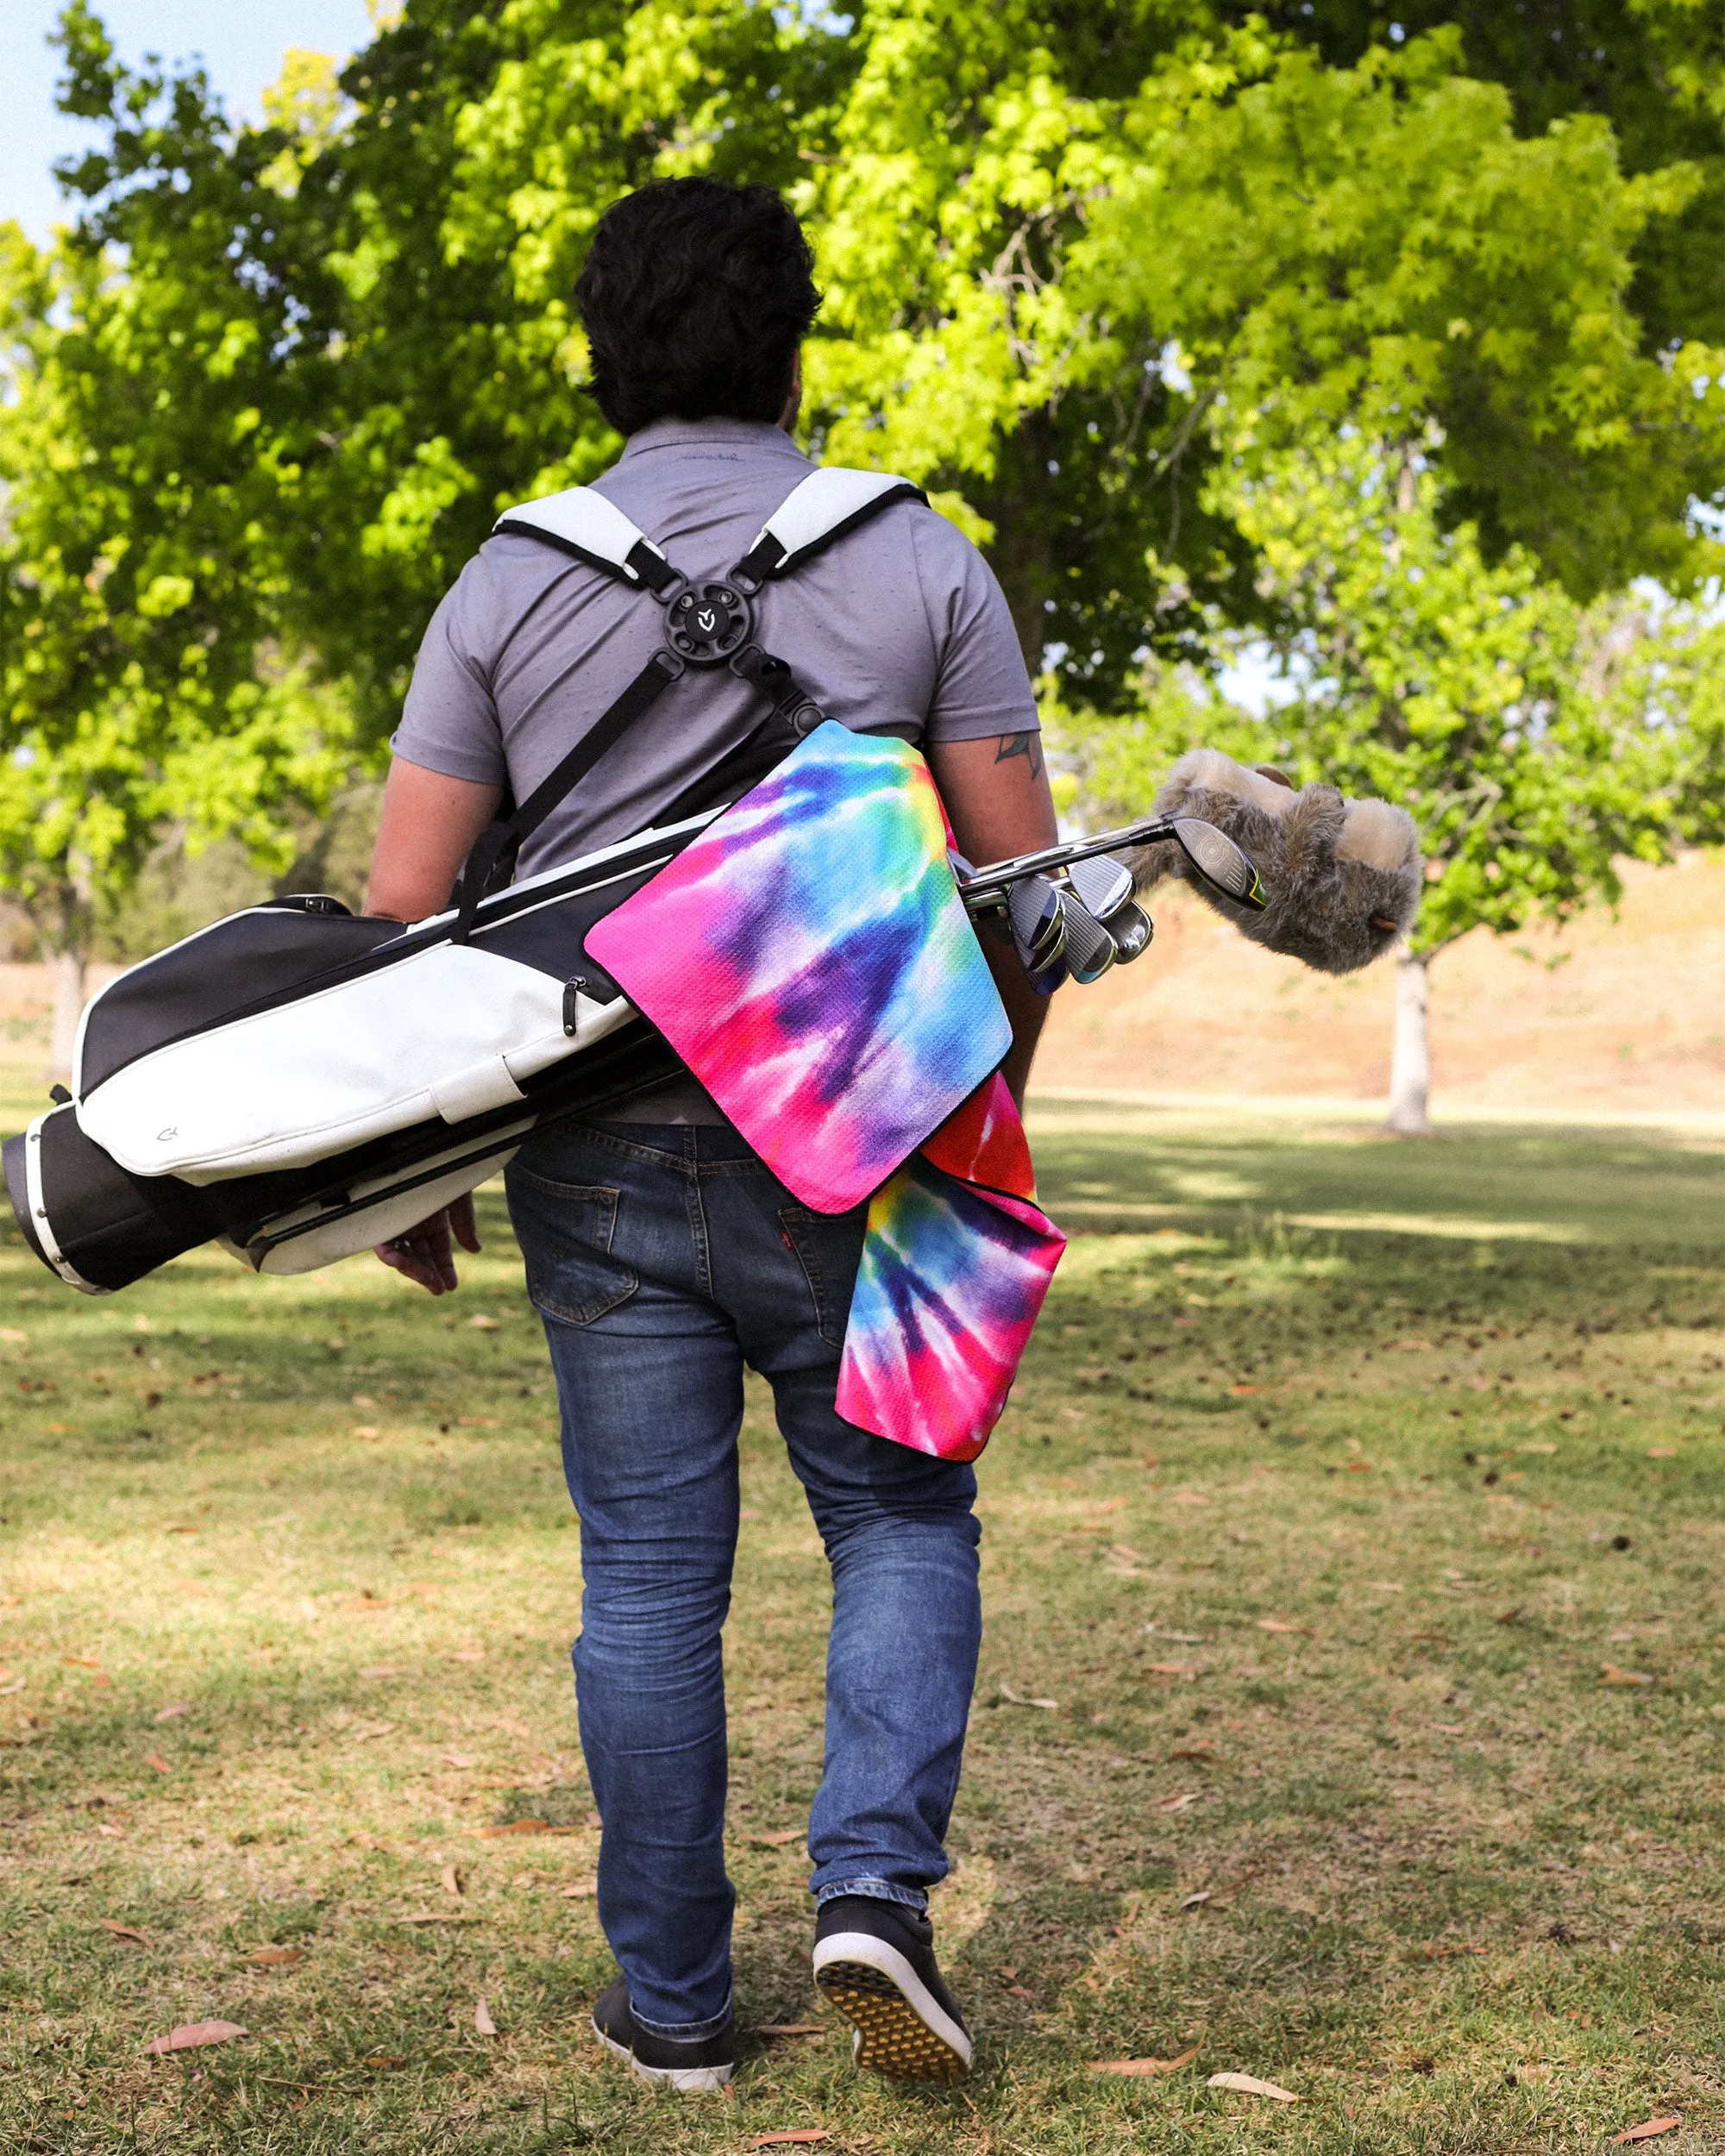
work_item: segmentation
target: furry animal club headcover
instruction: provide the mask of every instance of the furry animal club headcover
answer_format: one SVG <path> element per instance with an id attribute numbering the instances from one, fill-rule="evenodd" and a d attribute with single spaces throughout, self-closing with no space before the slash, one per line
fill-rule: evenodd
<path id="1" fill-rule="evenodd" d="M 1245 768 L 1218 751 L 1197 749 L 1179 758 L 1157 796 L 1153 814 L 1200 818 L 1222 830 L 1250 857 L 1270 898 L 1266 911 L 1252 913 L 1205 884 L 1172 840 L 1137 849 L 1125 856 L 1141 890 L 1169 876 L 1182 877 L 1250 940 L 1329 974 L 1351 974 L 1383 954 L 1410 926 L 1418 906 L 1422 874 L 1415 824 L 1406 811 L 1378 799 L 1348 800 L 1334 787 L 1315 783 L 1299 789 L 1272 767 Z"/>

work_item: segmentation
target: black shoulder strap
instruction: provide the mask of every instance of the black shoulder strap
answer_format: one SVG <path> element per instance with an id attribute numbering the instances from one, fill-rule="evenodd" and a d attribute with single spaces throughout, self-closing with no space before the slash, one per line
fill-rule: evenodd
<path id="1" fill-rule="evenodd" d="M 465 864 L 452 901 L 460 915 L 451 939 L 461 943 L 469 940 L 480 899 L 485 895 L 492 869 L 506 852 L 518 848 L 577 785 L 685 668 L 668 649 L 657 651 L 610 707 L 509 817 L 491 824 L 478 838 Z"/>

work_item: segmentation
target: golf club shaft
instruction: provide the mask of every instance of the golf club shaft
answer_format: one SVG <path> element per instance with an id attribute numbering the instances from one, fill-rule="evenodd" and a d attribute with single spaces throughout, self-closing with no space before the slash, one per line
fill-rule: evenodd
<path id="1" fill-rule="evenodd" d="M 983 867 L 960 881 L 961 894 L 968 909 L 975 912 L 1001 903 L 1010 885 L 1031 875 L 1056 869 L 1126 847 L 1151 843 L 1176 837 L 1172 823 L 1162 819 L 1150 819 L 1084 839 L 1070 842 Z"/>

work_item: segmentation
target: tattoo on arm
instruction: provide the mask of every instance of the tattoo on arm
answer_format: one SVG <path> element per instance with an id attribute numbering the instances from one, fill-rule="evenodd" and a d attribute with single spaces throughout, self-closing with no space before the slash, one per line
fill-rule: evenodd
<path id="1" fill-rule="evenodd" d="M 998 737 L 996 755 L 994 761 L 996 764 L 1018 757 L 1023 757 L 1028 761 L 1032 780 L 1040 778 L 1044 767 L 1039 731 L 1026 730 Z"/>

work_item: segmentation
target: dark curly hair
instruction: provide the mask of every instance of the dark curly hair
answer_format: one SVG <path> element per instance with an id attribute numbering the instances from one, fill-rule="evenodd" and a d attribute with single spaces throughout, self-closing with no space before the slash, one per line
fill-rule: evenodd
<path id="1" fill-rule="evenodd" d="M 765 186 L 734 187 L 698 177 L 652 183 L 615 203 L 600 219 L 574 292 L 591 345 L 592 392 L 607 421 L 626 436 L 665 416 L 693 420 L 718 415 L 770 423 L 778 420 L 790 395 L 797 350 L 822 301 L 812 279 L 813 256 L 799 223 L 776 192 Z"/>

